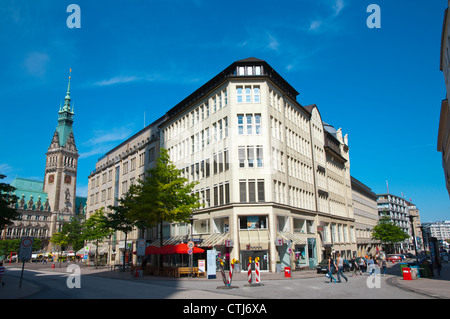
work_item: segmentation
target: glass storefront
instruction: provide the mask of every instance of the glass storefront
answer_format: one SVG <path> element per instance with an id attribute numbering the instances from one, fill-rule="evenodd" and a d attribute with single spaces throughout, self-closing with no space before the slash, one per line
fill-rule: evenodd
<path id="1" fill-rule="evenodd" d="M 240 257 L 241 258 L 242 270 L 245 271 L 248 269 L 247 267 L 249 259 L 251 256 L 252 264 L 252 270 L 255 270 L 255 266 L 254 262 L 256 257 L 259 257 L 260 269 L 262 271 L 269 270 L 268 266 L 269 264 L 269 255 L 268 250 L 241 250 Z"/>

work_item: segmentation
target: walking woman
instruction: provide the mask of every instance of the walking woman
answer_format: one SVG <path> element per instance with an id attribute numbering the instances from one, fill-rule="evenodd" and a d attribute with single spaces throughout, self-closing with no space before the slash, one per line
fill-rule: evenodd
<path id="1" fill-rule="evenodd" d="M 329 255 L 328 258 L 328 276 L 330 280 L 331 283 L 334 279 L 335 284 L 336 282 L 336 280 L 333 276 L 334 269 L 336 268 L 336 264 L 331 255 Z"/>

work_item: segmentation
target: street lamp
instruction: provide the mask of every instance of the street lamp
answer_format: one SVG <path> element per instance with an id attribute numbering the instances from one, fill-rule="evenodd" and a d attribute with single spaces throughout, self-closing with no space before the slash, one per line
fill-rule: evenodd
<path id="1" fill-rule="evenodd" d="M 413 237 L 414 249 L 415 249 L 416 259 L 417 264 L 419 264 L 418 257 L 417 245 L 416 240 L 414 222 L 414 217 L 416 216 L 410 215 L 409 216 L 409 217 L 411 225 Z"/>
<path id="2" fill-rule="evenodd" d="M 190 223 L 191 227 L 190 232 L 190 241 L 194 240 L 193 239 L 193 223 L 196 218 L 195 219 L 191 213 L 191 216 L 187 219 Z M 189 276 L 192 277 L 193 271 L 193 253 L 189 254 L 189 267 L 190 269 Z"/>

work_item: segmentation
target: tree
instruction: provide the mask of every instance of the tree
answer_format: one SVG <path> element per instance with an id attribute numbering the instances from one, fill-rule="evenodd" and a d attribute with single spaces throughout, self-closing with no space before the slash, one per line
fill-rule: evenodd
<path id="1" fill-rule="evenodd" d="M 2 229 L 11 224 L 12 224 L 14 220 L 18 220 L 19 214 L 15 209 L 10 207 L 11 204 L 15 204 L 19 198 L 17 196 L 10 194 L 15 191 L 14 187 L 8 184 L 4 183 L 0 183 L 0 229 Z M 0 179 L 4 179 L 6 176 L 0 173 Z"/>
<path id="2" fill-rule="evenodd" d="M 378 222 L 378 224 L 373 228 L 372 233 L 372 238 L 380 241 L 386 245 L 392 246 L 394 244 L 403 241 L 409 237 L 403 230 L 392 222 L 390 218 L 384 215 Z"/>
<path id="3" fill-rule="evenodd" d="M 72 248 L 75 252 L 79 250 L 84 247 L 83 228 L 83 224 L 79 217 L 72 217 L 69 223 L 64 223 L 61 228 L 61 231 L 54 233 L 50 241 L 55 244 L 60 246 L 62 251 L 62 248 L 68 246 L 72 246 Z"/>
<path id="4" fill-rule="evenodd" d="M 160 225 L 160 244 L 163 245 L 163 229 L 162 227 L 164 222 L 188 222 L 194 210 L 199 209 L 201 205 L 197 194 L 193 194 L 192 191 L 197 182 L 188 183 L 188 179 L 181 177 L 181 170 L 176 169 L 175 165 L 170 160 L 167 150 L 161 148 L 160 155 L 158 158 L 156 167 L 148 170 L 148 177 L 130 189 L 130 196 L 134 197 L 130 205 L 130 210 L 128 213 L 128 218 L 148 227 Z"/>
<path id="5" fill-rule="evenodd" d="M 98 260 L 98 249 L 99 243 L 103 242 L 103 240 L 111 234 L 111 229 L 108 224 L 107 219 L 105 216 L 105 212 L 103 207 L 102 207 L 93 214 L 85 221 L 83 229 L 84 229 L 83 235 L 83 239 L 87 241 L 92 241 L 96 243 L 95 264 L 97 268 Z"/>
<path id="6" fill-rule="evenodd" d="M 134 188 L 136 186 L 132 185 L 129 191 L 124 194 L 118 201 L 118 206 L 107 206 L 113 212 L 107 213 L 106 218 L 106 222 L 109 228 L 116 231 L 122 231 L 125 235 L 125 242 L 123 258 L 123 269 L 125 269 L 125 264 L 127 241 L 127 236 L 133 229 L 136 224 L 136 221 L 129 219 L 128 215 L 133 206 L 135 195 Z"/>

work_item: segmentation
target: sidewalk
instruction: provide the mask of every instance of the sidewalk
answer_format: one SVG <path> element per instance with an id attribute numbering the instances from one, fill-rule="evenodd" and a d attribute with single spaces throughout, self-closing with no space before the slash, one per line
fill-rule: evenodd
<path id="1" fill-rule="evenodd" d="M 398 287 L 435 298 L 442 299 L 450 299 L 450 263 L 442 263 L 441 277 L 425 278 L 420 278 L 416 280 L 404 280 L 400 270 L 399 263 L 389 267 L 387 283 Z M 25 275 L 22 283 L 22 287 L 19 288 L 21 264 L 14 264 L 10 266 L 6 265 L 5 279 L 6 285 L 0 288 L 0 299 L 18 299 L 27 297 L 39 291 L 39 287 L 27 281 Z M 81 268 L 81 274 L 96 276 L 113 279 L 140 281 L 165 280 L 168 281 L 185 280 L 206 281 L 216 281 L 222 284 L 222 279 L 220 273 L 218 272 L 215 279 L 199 278 L 176 278 L 152 276 L 135 277 L 129 272 L 111 271 L 109 267 L 100 268 L 89 267 L 91 268 Z M 316 270 L 303 270 L 301 271 L 293 271 L 290 278 L 286 278 L 283 273 L 261 272 L 261 281 L 274 280 L 299 280 L 307 278 L 312 278 L 323 277 L 323 274 L 317 274 Z M 51 268 L 51 264 L 25 264 L 25 270 L 37 270 L 51 272 L 58 274 L 68 274 L 66 271 L 68 264 L 63 263 L 62 265 L 56 264 L 54 269 Z M 244 271 L 233 274 L 233 281 L 247 281 L 247 272 Z M 14 276 L 8 275 L 13 271 L 17 274 Z"/>
<path id="2" fill-rule="evenodd" d="M 450 299 L 450 263 L 442 263 L 442 267 L 441 272 L 439 277 L 437 277 L 437 272 L 438 271 L 434 270 L 435 277 L 429 278 L 419 278 L 416 280 L 403 280 L 403 275 L 401 274 L 400 267 L 395 267 L 391 268 L 391 273 L 396 275 L 388 279 L 388 283 L 404 289 L 423 294 L 434 298 L 443 299 Z"/>

